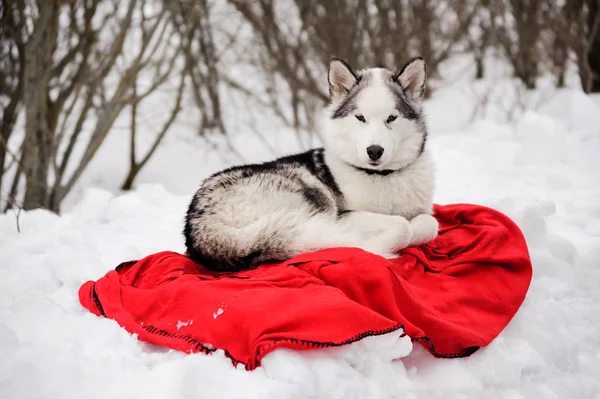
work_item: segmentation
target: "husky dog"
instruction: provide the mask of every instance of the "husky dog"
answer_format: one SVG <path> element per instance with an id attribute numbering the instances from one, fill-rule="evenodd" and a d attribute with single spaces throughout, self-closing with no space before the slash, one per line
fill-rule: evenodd
<path id="1" fill-rule="evenodd" d="M 331 59 L 328 75 L 331 103 L 325 110 L 324 147 L 277 159 L 271 162 L 233 167 L 217 173 L 205 180 L 194 196 L 188 210 L 184 232 L 188 257 L 214 271 L 236 271 L 253 268 L 264 262 L 285 260 L 302 253 L 335 247 L 356 247 L 390 258 L 395 257 L 398 251 L 409 246 L 423 244 L 438 236 L 438 223 L 432 215 L 432 200 L 434 189 L 434 166 L 426 147 L 427 132 L 422 103 L 426 80 L 426 68 L 423 58 L 411 59 L 398 73 L 381 67 L 354 71 L 345 61 L 335 58 Z"/>

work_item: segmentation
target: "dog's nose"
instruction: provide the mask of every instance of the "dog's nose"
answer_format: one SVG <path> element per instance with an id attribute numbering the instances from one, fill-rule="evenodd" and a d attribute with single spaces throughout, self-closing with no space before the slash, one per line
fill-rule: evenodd
<path id="1" fill-rule="evenodd" d="M 380 159 L 385 149 L 378 145 L 372 145 L 367 148 L 367 153 L 370 159 L 374 161 Z"/>

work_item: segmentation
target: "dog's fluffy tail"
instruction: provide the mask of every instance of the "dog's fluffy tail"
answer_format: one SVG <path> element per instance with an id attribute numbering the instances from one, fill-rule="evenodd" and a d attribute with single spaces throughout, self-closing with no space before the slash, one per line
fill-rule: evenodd
<path id="1" fill-rule="evenodd" d="M 301 253 L 324 248 L 324 244 L 332 240 L 325 240 L 327 235 L 338 235 L 342 233 L 337 225 L 335 216 L 326 214 L 315 214 L 302 209 L 287 212 L 276 211 L 267 215 L 263 215 L 257 220 L 249 225 L 240 227 L 229 226 L 210 216 L 202 216 L 197 219 L 188 218 L 185 229 L 186 243 L 188 255 L 195 261 L 210 269 L 218 271 L 237 271 L 252 268 L 263 262 L 286 260 Z"/>

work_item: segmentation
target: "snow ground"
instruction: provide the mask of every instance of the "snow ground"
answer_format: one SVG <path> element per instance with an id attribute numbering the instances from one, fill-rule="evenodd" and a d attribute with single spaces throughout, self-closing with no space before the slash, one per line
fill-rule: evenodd
<path id="1" fill-rule="evenodd" d="M 278 350 L 264 358 L 263 367 L 251 372 L 234 368 L 223 353 L 186 355 L 140 342 L 110 320 L 95 317 L 79 305 L 76 292 L 83 281 L 97 278 L 122 261 L 139 258 L 158 250 L 183 250 L 181 230 L 188 199 L 203 177 L 225 165 L 216 155 L 201 151 L 201 141 L 172 134 L 140 178 L 141 186 L 129 194 L 116 193 L 123 172 L 119 154 L 126 150 L 124 134 L 113 134 L 59 217 L 41 210 L 21 214 L 18 234 L 14 214 L 0 215 L 0 397 L 5 398 L 275 398 L 440 398 L 600 398 L 600 149 L 600 100 L 566 89 L 546 98 L 530 111 L 521 111 L 516 121 L 508 123 L 498 107 L 469 121 L 474 112 L 457 89 L 440 89 L 427 105 L 431 129 L 429 144 L 438 164 L 437 203 L 469 202 L 491 206 L 510 215 L 522 228 L 529 243 L 535 275 L 527 299 L 514 320 L 490 346 L 465 359 L 436 359 L 397 333 L 367 339 L 344 348 L 297 352 Z M 246 135 L 235 138 L 236 148 L 253 148 L 249 153 L 254 160 L 272 156 Z M 295 139 L 284 133 L 269 138 L 282 153 L 294 149 Z"/>

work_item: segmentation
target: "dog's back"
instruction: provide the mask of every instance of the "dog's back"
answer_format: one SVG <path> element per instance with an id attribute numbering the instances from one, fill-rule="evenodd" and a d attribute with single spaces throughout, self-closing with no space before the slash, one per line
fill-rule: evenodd
<path id="1" fill-rule="evenodd" d="M 184 232 L 189 255 L 192 259 L 213 269 L 230 271 L 244 269 L 268 261 L 286 259 L 298 251 L 292 247 L 294 240 L 299 237 L 309 220 L 328 222 L 335 222 L 339 208 L 340 194 L 333 179 L 324 165 L 322 150 L 312 150 L 305 153 L 284 157 L 272 162 L 231 168 L 216 174 L 205 181 L 194 197 L 189 207 Z"/>

